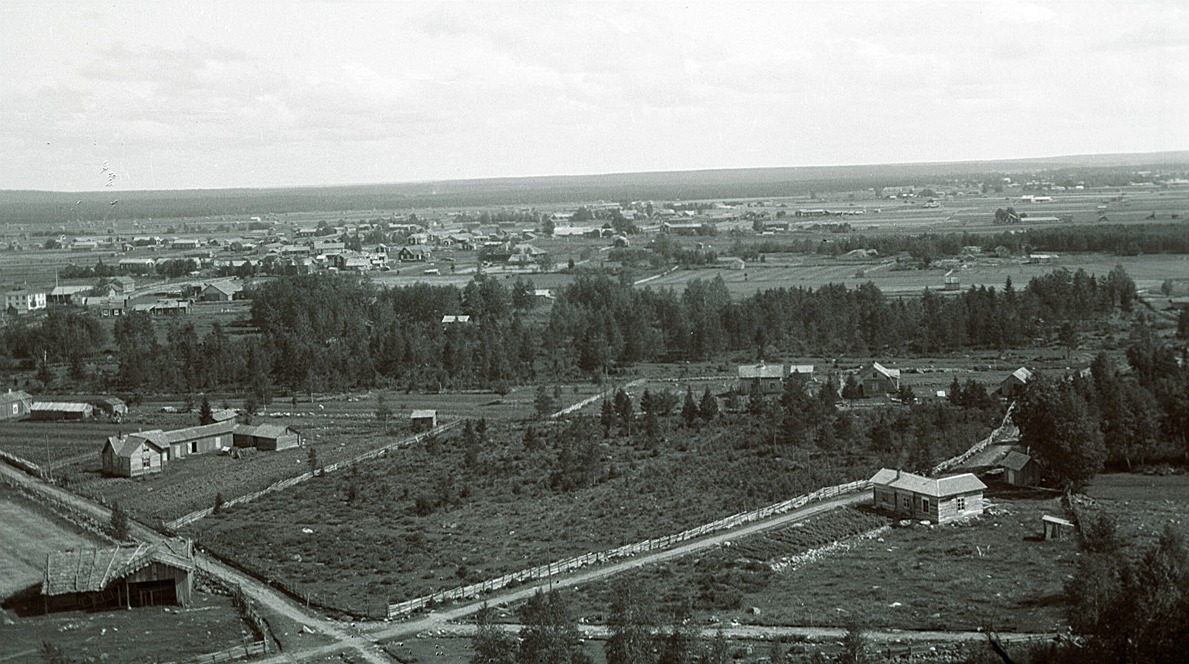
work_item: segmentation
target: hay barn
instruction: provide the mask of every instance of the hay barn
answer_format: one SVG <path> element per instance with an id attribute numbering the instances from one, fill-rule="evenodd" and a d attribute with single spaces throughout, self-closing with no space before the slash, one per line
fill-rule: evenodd
<path id="1" fill-rule="evenodd" d="M 300 444 L 300 434 L 291 427 L 273 424 L 262 424 L 258 425 L 241 425 L 236 427 L 233 433 L 235 447 L 253 447 L 260 450 L 273 451 L 288 449 L 296 447 Z"/>
<path id="2" fill-rule="evenodd" d="M 29 413 L 30 419 L 37 420 L 85 420 L 91 418 L 93 414 L 93 408 L 91 404 L 87 403 L 63 402 L 32 402 Z"/>
<path id="3" fill-rule="evenodd" d="M 195 567 L 192 543 L 188 540 L 172 539 L 156 544 L 121 545 L 103 548 L 69 550 L 48 554 L 41 593 L 46 611 L 111 609 L 175 604 L 185 606 L 190 604 L 193 583 L 192 576 Z"/>

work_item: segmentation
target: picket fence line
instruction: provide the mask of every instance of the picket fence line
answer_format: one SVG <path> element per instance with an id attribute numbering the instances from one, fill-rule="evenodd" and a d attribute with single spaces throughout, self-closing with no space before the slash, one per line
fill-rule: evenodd
<path id="1" fill-rule="evenodd" d="M 389 450 L 416 444 L 428 437 L 441 434 L 457 426 L 460 422 L 456 420 L 438 426 L 431 430 L 411 437 L 402 439 L 352 458 L 334 463 L 323 467 L 316 472 L 308 471 L 299 475 L 278 481 L 259 491 L 228 499 L 223 503 L 223 507 L 229 507 L 249 502 L 269 493 L 289 488 L 318 476 L 347 468 L 355 464 L 377 458 L 386 454 Z M 214 510 L 213 505 L 195 511 L 163 524 L 164 528 L 174 532 L 183 527 L 209 516 Z"/>
<path id="2" fill-rule="evenodd" d="M 1016 428 L 1011 418 L 1016 403 L 1012 401 L 999 427 L 994 430 L 985 438 L 977 442 L 967 450 L 961 454 L 941 462 L 931 470 L 930 475 L 935 475 L 963 463 L 1000 438 L 1003 431 Z"/>
<path id="3" fill-rule="evenodd" d="M 614 394 L 618 387 L 611 387 L 611 388 L 569 406 L 549 415 L 549 419 L 555 419 L 580 410 L 590 404 L 609 397 Z M 638 379 L 627 384 L 622 387 L 625 391 L 643 384 L 648 381 L 645 379 Z"/>
<path id="4" fill-rule="evenodd" d="M 448 590 L 390 605 L 388 609 L 388 618 L 403 616 L 426 607 L 449 601 L 478 597 L 481 593 L 502 589 L 512 584 L 543 579 L 590 565 L 670 547 L 675 544 L 698 538 L 710 533 L 733 528 L 743 524 L 801 508 L 809 503 L 870 488 L 870 480 L 859 480 L 850 483 L 822 488 L 808 494 L 748 512 L 734 515 L 675 534 L 623 546 L 612 550 L 590 553 L 512 573 L 493 579 Z"/>

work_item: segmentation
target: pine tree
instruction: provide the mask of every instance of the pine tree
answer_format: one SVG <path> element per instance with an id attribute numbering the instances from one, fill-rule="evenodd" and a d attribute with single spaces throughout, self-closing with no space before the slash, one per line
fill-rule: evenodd
<path id="1" fill-rule="evenodd" d="M 199 422 L 200 425 L 206 425 L 215 423 L 215 419 L 213 415 L 213 410 L 210 402 L 208 396 L 204 394 L 200 405 Z"/>
<path id="2" fill-rule="evenodd" d="M 653 652 L 656 622 L 651 592 L 631 582 L 621 581 L 614 585 L 613 596 L 607 623 L 611 635 L 605 643 L 605 653 L 608 664 L 650 664 L 657 659 Z"/>
<path id="3" fill-rule="evenodd" d="M 701 415 L 700 410 L 692 395 L 692 390 L 688 387 L 686 393 L 681 412 L 682 419 L 687 427 L 693 427 Z"/>
<path id="4" fill-rule="evenodd" d="M 110 528 L 112 536 L 117 540 L 122 541 L 128 540 L 130 535 L 130 521 L 127 513 L 121 504 L 117 502 L 112 505 L 110 520 Z"/>
<path id="5" fill-rule="evenodd" d="M 701 418 L 706 422 L 710 422 L 717 416 L 719 411 L 717 401 L 707 386 L 702 394 L 699 406 L 699 413 Z"/>

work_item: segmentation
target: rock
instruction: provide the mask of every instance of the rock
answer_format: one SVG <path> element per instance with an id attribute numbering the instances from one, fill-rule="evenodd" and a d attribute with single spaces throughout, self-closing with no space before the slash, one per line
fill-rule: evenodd
<path id="1" fill-rule="evenodd" d="M 752 615 L 761 615 L 762 612 L 760 608 L 754 606 L 749 608 L 747 612 Z"/>

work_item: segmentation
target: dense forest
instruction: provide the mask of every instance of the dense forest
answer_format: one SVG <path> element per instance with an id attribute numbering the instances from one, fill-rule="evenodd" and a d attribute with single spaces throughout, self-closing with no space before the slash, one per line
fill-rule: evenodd
<path id="1" fill-rule="evenodd" d="M 482 388 L 500 390 L 533 381 L 539 371 L 556 378 L 585 376 L 597 380 L 644 361 L 704 361 L 732 352 L 742 360 L 774 359 L 782 355 L 856 355 L 881 356 L 1029 346 L 1057 341 L 1072 347 L 1083 330 L 1096 329 L 1115 312 L 1132 310 L 1136 286 L 1120 267 L 1101 277 L 1061 269 L 1035 279 L 1018 291 L 1009 280 L 1002 289 L 974 287 L 953 296 L 929 292 L 913 297 L 888 298 L 875 286 L 772 289 L 733 302 L 722 279 L 691 281 L 683 291 L 640 289 L 602 275 L 581 276 L 561 291 L 548 316 L 536 311 L 532 282 L 520 278 L 508 286 L 493 278 L 477 277 L 463 288 L 424 285 L 382 289 L 363 279 L 342 275 L 293 276 L 269 281 L 252 290 L 251 322 L 260 334 L 229 335 L 217 325 L 201 339 L 190 321 L 172 322 L 161 336 L 158 322 L 141 313 L 123 317 L 113 329 L 119 373 L 96 380 L 95 388 L 190 393 L 205 390 L 249 391 L 266 404 L 275 392 L 314 392 L 372 386 L 423 390 Z M 107 343 L 102 328 L 89 313 L 56 308 L 41 322 L 14 321 L 2 331 L 9 363 L 37 364 L 45 381 L 52 379 L 48 364 L 69 364 L 68 381 L 88 379 L 84 361 Z M 442 323 L 443 315 L 470 315 L 469 322 Z"/>

